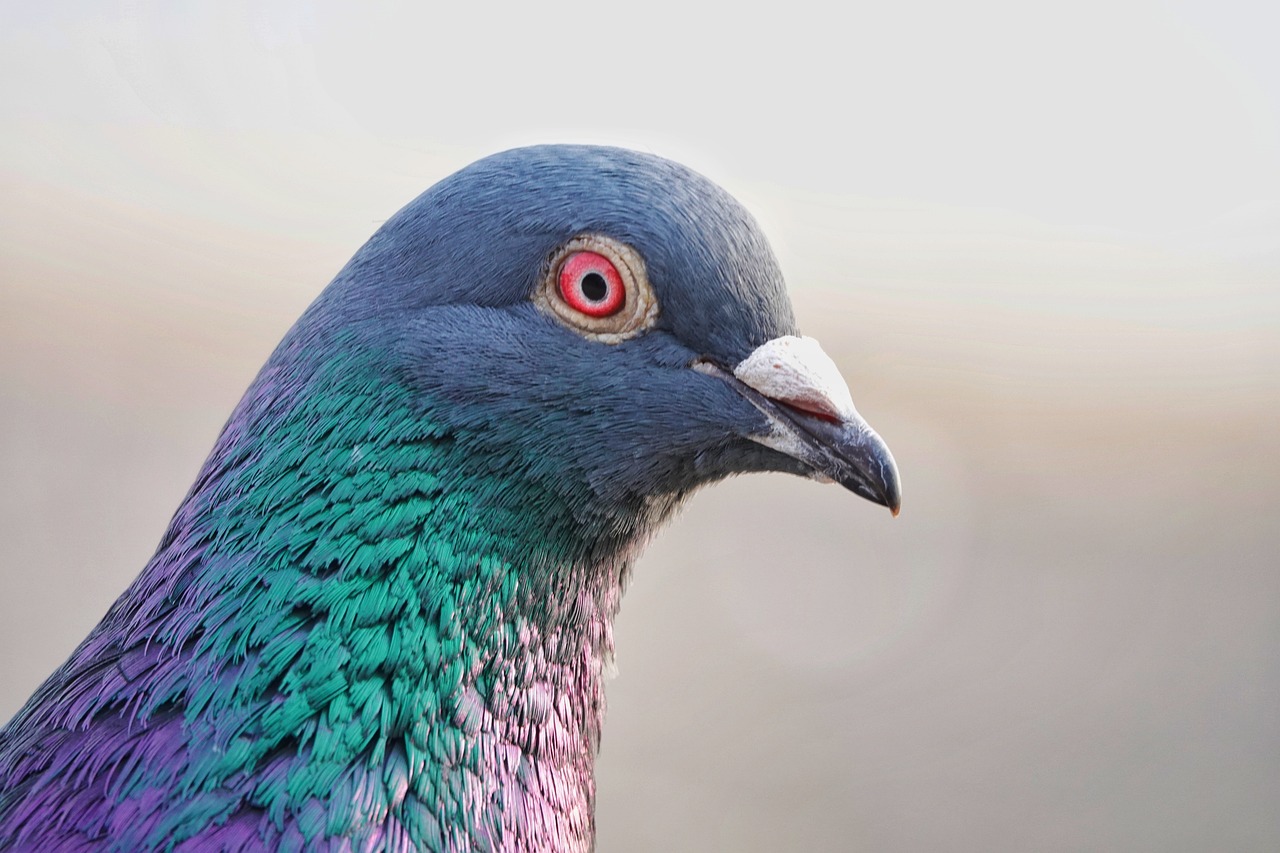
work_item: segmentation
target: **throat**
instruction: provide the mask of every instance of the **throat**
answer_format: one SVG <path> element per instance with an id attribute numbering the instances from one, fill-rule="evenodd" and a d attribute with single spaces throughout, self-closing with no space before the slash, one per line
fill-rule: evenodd
<path id="1" fill-rule="evenodd" d="M 456 609 L 446 605 L 433 625 L 408 616 L 387 626 L 387 648 L 417 649 L 421 663 L 386 659 L 372 685 L 353 684 L 349 726 L 374 718 L 368 704 L 358 709 L 355 696 L 366 690 L 380 698 L 376 725 L 354 737 L 334 731 L 337 741 L 368 744 L 348 756 L 327 755 L 363 772 L 385 793 L 388 816 L 417 827 L 414 842 L 426 849 L 474 849 L 477 838 L 487 838 L 502 850 L 588 850 L 592 844 L 595 789 L 594 766 L 604 711 L 605 670 L 612 655 L 611 624 L 617 597 L 583 589 L 569 618 L 547 619 L 548 613 L 519 607 L 504 613 L 511 601 L 461 602 Z M 367 818 L 361 818 L 342 833 L 358 835 Z M 355 671 L 369 670 L 368 662 L 359 662 Z"/>
<path id="2" fill-rule="evenodd" d="M 583 602 L 578 621 L 547 627 L 520 615 L 512 620 L 512 638 L 496 646 L 461 649 L 462 673 L 456 685 L 445 685 L 436 714 L 421 714 L 427 703 L 415 702 L 420 720 L 403 735 L 408 748 L 422 757 L 427 778 L 406 779 L 407 788 L 416 792 L 423 803 L 443 803 L 448 818 L 442 822 L 443 848 L 471 849 L 477 835 L 503 840 L 510 849 L 545 850 L 586 850 L 592 845 L 595 789 L 594 766 L 604 711 L 604 673 L 607 659 L 612 655 L 611 612 L 592 612 L 594 602 Z"/>

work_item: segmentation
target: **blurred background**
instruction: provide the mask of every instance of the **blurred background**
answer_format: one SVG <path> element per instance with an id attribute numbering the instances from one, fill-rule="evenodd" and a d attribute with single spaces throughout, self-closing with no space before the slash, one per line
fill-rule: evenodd
<path id="1" fill-rule="evenodd" d="M 541 141 L 609 142 L 659 153 L 700 169 L 746 202 L 774 241 L 805 332 L 820 338 L 845 372 L 860 410 L 894 448 L 906 490 L 900 519 L 836 488 L 779 476 L 743 478 L 701 493 L 640 561 L 617 625 L 618 661 L 599 769 L 600 851 L 1280 850 L 1280 252 L 1280 5 L 1222 2 L 768 4 L 763 12 L 685 2 L 513 6 L 314 2 L 1 2 L 0 9 L 0 719 L 6 719 L 97 621 L 148 558 L 234 403 L 285 329 L 381 221 L 437 179 L 494 150 Z"/>

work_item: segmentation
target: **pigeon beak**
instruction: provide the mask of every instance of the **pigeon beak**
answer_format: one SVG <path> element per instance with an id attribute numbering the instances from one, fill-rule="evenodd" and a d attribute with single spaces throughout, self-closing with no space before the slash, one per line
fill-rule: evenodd
<path id="1" fill-rule="evenodd" d="M 732 376 L 708 362 L 700 362 L 696 368 L 730 381 L 741 394 L 769 419 L 769 431 L 749 438 L 806 464 L 815 479 L 835 482 L 873 502 L 888 507 L 895 517 L 899 513 L 901 501 L 900 481 L 896 465 L 886 444 L 855 410 L 848 387 L 834 363 L 814 338 L 783 336 L 762 344 L 734 368 Z"/>

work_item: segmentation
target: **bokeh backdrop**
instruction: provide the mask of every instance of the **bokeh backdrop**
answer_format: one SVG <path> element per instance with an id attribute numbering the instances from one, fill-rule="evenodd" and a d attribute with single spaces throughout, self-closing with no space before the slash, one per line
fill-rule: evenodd
<path id="1" fill-rule="evenodd" d="M 565 140 L 622 144 L 682 160 L 720 182 L 756 212 L 781 258 L 802 324 L 841 364 L 859 407 L 897 453 L 906 492 L 900 519 L 835 488 L 781 476 L 740 479 L 701 493 L 639 563 L 617 627 L 619 661 L 599 767 L 600 851 L 1280 850 L 1280 172 L 1280 5 L 1212 0 L 1069 2 L 511 4 L 155 0 L 4 3 L 0 12 L 0 712 L 4 720 L 89 630 L 146 561 L 234 402 L 285 329 L 380 222 L 431 183 L 482 155 L 521 143 Z"/>

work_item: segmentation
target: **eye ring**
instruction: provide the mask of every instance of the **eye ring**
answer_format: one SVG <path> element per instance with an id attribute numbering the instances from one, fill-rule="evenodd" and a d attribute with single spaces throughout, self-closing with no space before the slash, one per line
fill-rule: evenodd
<path id="1" fill-rule="evenodd" d="M 558 248 L 549 259 L 534 299 L 539 308 L 566 326 L 589 338 L 611 344 L 637 336 L 652 326 L 658 316 L 658 303 L 648 279 L 642 258 L 633 248 L 612 238 L 598 234 L 584 234 L 573 238 Z"/>

